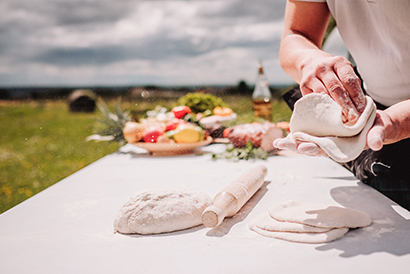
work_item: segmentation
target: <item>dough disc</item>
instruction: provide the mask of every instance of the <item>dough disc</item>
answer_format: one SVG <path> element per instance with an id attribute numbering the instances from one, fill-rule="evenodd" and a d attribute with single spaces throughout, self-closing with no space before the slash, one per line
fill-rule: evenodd
<path id="1" fill-rule="evenodd" d="M 302 233 L 286 232 L 282 232 L 270 231 L 262 229 L 256 226 L 253 226 L 249 228 L 262 236 L 269 237 L 293 242 L 302 243 L 307 243 L 316 244 L 330 242 L 337 239 L 342 237 L 348 232 L 349 228 L 338 228 L 330 230 L 326 232 L 318 233 Z"/>
<path id="2" fill-rule="evenodd" d="M 319 233 L 326 232 L 330 230 L 330 228 L 323 228 L 306 225 L 298 223 L 284 222 L 278 221 L 274 219 L 267 213 L 263 213 L 256 217 L 249 225 L 249 227 L 256 227 L 263 230 L 275 232 L 284 232 L 307 233 Z"/>
<path id="3" fill-rule="evenodd" d="M 370 217 L 367 213 L 351 209 L 334 206 L 307 203 L 291 200 L 272 206 L 269 210 L 269 215 L 276 220 L 287 222 L 292 222 L 326 228 L 343 228 L 341 227 L 351 228 L 364 227 L 370 225 L 372 221 Z"/>

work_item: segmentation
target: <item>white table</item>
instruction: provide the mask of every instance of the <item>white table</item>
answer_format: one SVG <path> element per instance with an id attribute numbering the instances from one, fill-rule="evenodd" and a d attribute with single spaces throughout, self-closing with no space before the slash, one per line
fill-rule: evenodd
<path id="1" fill-rule="evenodd" d="M 101 159 L 6 212 L 0 215 L 0 273 L 208 273 L 410 273 L 410 226 L 409 213 L 371 188 L 358 182 L 347 170 L 328 159 L 303 156 L 274 156 L 265 161 L 249 161 L 231 162 L 223 160 L 212 161 L 210 154 L 169 157 L 155 157 L 144 154 L 115 153 Z M 179 232 L 149 236 L 113 234 L 113 221 L 118 210 L 130 197 L 143 190 L 154 189 L 185 188 L 205 192 L 212 196 L 250 167 L 264 163 L 269 168 L 264 187 L 248 202 L 236 216 L 225 220 L 220 227 L 209 229 L 203 226 Z M 301 244 L 263 237 L 249 230 L 248 223 L 259 214 L 266 211 L 273 204 L 291 199 L 345 206 L 364 211 L 370 214 L 373 220 L 372 226 L 362 229 L 352 230 L 341 239 L 325 244 Z"/>

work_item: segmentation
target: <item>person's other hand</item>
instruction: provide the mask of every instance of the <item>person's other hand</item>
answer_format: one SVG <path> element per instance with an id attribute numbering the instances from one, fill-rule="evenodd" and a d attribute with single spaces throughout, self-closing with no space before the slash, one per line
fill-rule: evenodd
<path id="1" fill-rule="evenodd" d="M 311 93 L 319 93 L 328 94 L 336 102 L 341 106 L 343 114 L 346 120 L 345 122 L 355 123 L 365 108 L 366 104 L 366 99 L 361 87 L 361 82 L 354 71 L 352 64 L 345 58 L 340 56 L 332 57 L 334 56 L 321 59 L 315 62 L 311 58 L 310 62 L 302 67 L 302 78 L 300 84 L 300 88 L 303 95 Z"/>
<path id="2" fill-rule="evenodd" d="M 378 110 L 375 119 L 374 123 L 372 127 L 369 131 L 367 135 L 367 144 L 366 148 L 371 148 L 374 152 L 380 150 L 383 146 L 383 144 L 395 142 L 393 141 L 389 142 L 389 139 L 395 139 L 393 138 L 389 138 L 390 134 L 392 127 L 392 122 L 390 117 L 385 111 Z"/>
<path id="3" fill-rule="evenodd" d="M 310 156 L 328 156 L 327 153 L 322 150 L 317 144 L 310 142 L 300 142 L 300 141 L 288 138 L 279 138 L 275 140 L 274 139 L 273 146 L 279 149 L 284 149 L 292 151 L 297 153 L 304 154 Z"/>

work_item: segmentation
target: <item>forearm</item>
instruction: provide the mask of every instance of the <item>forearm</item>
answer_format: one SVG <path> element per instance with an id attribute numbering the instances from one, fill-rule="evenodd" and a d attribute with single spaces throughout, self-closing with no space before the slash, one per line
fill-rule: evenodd
<path id="1" fill-rule="evenodd" d="M 299 84 L 302 77 L 302 70 L 306 65 L 311 63 L 310 60 L 330 56 L 320 50 L 330 15 L 327 5 L 324 3 L 318 3 L 298 2 L 288 1 L 285 14 L 285 23 L 280 50 L 280 59 L 283 70 L 291 76 Z"/>
<path id="2" fill-rule="evenodd" d="M 327 57 L 330 57 L 331 55 L 323 51 L 316 45 L 306 37 L 300 34 L 294 33 L 290 33 L 285 35 L 282 39 L 280 50 L 280 62 L 283 70 L 294 79 L 297 83 L 301 83 L 303 69 L 307 66 L 312 63 L 313 60 L 321 60 Z"/>
<path id="3" fill-rule="evenodd" d="M 280 50 L 280 59 L 283 70 L 287 73 L 300 85 L 300 89 L 303 95 L 311 93 L 318 93 L 327 94 L 341 106 L 343 115 L 346 119 L 346 122 L 355 123 L 365 107 L 366 102 L 365 97 L 360 85 L 360 80 L 355 73 L 352 65 L 346 58 L 339 56 L 333 56 L 321 50 L 321 46 L 330 16 L 330 12 L 325 2 L 317 3 L 314 2 L 288 1 L 285 14 L 285 25 Z"/>

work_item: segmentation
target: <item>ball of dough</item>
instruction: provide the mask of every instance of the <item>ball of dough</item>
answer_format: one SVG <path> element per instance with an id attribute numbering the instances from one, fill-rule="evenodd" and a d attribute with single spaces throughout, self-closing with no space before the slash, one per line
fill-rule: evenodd
<path id="1" fill-rule="evenodd" d="M 327 95 L 314 93 L 302 97 L 295 105 L 294 111 L 291 118 L 290 125 L 291 133 L 286 137 L 289 139 L 315 143 L 325 151 L 331 158 L 337 162 L 345 163 L 357 158 L 366 146 L 366 137 L 368 132 L 372 126 L 376 116 L 376 108 L 374 102 L 370 97 L 366 96 L 367 103 L 365 109 L 354 126 L 343 123 L 341 107 Z"/>
<path id="2" fill-rule="evenodd" d="M 154 190 L 141 193 L 130 199 L 119 211 L 114 222 L 114 228 L 116 232 L 127 234 L 155 234 L 169 232 L 186 229 L 192 227 L 202 224 L 201 216 L 206 207 L 210 206 L 212 202 L 212 198 L 206 194 L 198 192 L 186 190 Z"/>
<path id="3" fill-rule="evenodd" d="M 342 117 L 342 108 L 328 95 L 316 93 L 312 93 L 302 97 L 302 98 L 295 103 L 294 111 L 291 118 L 290 125 L 291 132 L 303 132 L 315 136 L 321 137 L 328 136 L 349 137 L 357 135 L 361 132 L 368 122 L 369 118 L 376 108 L 372 99 L 368 96 L 366 96 L 366 107 L 356 123 L 354 125 L 344 124 Z"/>

